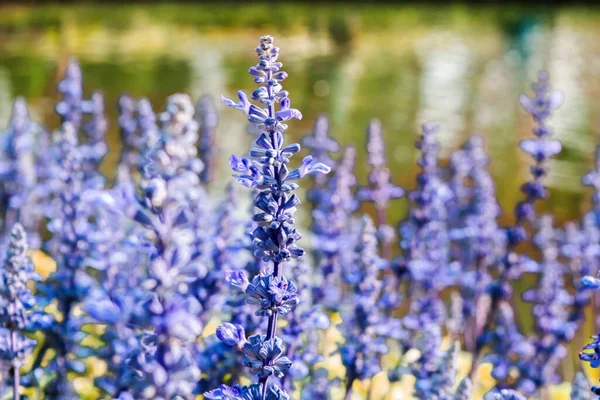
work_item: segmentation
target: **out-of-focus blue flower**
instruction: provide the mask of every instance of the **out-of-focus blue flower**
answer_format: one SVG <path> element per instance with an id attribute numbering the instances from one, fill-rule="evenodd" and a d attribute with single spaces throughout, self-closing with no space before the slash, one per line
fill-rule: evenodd
<path id="1" fill-rule="evenodd" d="M 18 223 L 13 226 L 11 231 L 7 249 L 0 272 L 0 359 L 9 362 L 13 370 L 11 376 L 6 376 L 6 381 L 13 381 L 13 398 L 19 400 L 20 376 L 20 369 L 25 363 L 26 359 L 32 352 L 37 342 L 25 336 L 25 332 L 32 332 L 51 323 L 52 319 L 37 309 L 36 299 L 32 294 L 27 285 L 32 281 L 36 281 L 41 278 L 34 272 L 34 268 L 27 255 L 28 247 L 27 238 L 24 228 Z"/>
<path id="2" fill-rule="evenodd" d="M 7 233 L 18 220 L 29 235 L 32 246 L 37 249 L 40 244 L 39 231 L 40 223 L 43 216 L 43 209 L 42 204 L 49 196 L 44 186 L 44 180 L 48 173 L 48 135 L 41 127 L 30 119 L 27 104 L 23 98 L 17 98 L 14 102 L 8 130 L 4 133 L 0 147 L 0 193 L 2 208 L 0 212 L 3 216 L 2 231 Z"/>
<path id="3" fill-rule="evenodd" d="M 411 205 L 408 218 L 400 226 L 402 255 L 397 262 L 400 274 L 404 270 L 408 271 L 413 282 L 410 287 L 411 303 L 409 313 L 404 319 L 405 326 L 415 332 L 421 331 L 430 324 L 442 324 L 445 318 L 445 312 L 440 293 L 444 288 L 453 284 L 456 278 L 454 272 L 455 266 L 450 263 L 448 227 L 448 204 L 452 198 L 452 193 L 446 183 L 439 176 L 437 160 L 440 146 L 436 138 L 437 124 L 427 123 L 422 126 L 421 138 L 417 141 L 416 146 L 422 154 L 418 162 L 422 169 L 417 178 L 417 188 L 409 194 Z"/>
<path id="4" fill-rule="evenodd" d="M 520 331 L 514 320 L 513 311 L 509 303 L 502 303 L 498 308 L 495 315 L 494 326 L 494 330 L 486 331 L 486 335 L 478 339 L 490 344 L 490 353 L 485 355 L 484 360 L 493 364 L 492 376 L 497 382 L 496 388 L 500 389 L 508 387 L 516 382 L 510 378 L 510 372 L 512 369 L 525 371 L 528 364 L 532 361 L 536 354 L 536 348 Z M 516 384 L 525 388 L 529 392 L 535 391 L 535 386 L 532 387 L 531 381 L 527 379 L 517 380 Z"/>
<path id="5" fill-rule="evenodd" d="M 387 322 L 384 316 L 378 308 L 378 300 L 381 295 L 382 283 L 379 279 L 379 273 L 383 260 L 378 256 L 376 232 L 371 218 L 365 216 L 362 220 L 352 263 L 351 296 L 349 296 L 350 303 L 346 305 L 347 310 L 342 312 L 344 323 L 339 327 L 345 334 L 346 342 L 339 347 L 343 365 L 346 367 L 346 395 L 351 392 L 354 381 L 371 378 L 382 369 L 381 362 L 382 356 L 389 351 L 384 338 L 388 335 L 382 334 L 381 329 Z"/>
<path id="6" fill-rule="evenodd" d="M 497 220 L 501 211 L 496 199 L 495 186 L 487 167 L 490 160 L 483 147 L 483 139 L 479 136 L 471 136 L 460 150 L 453 153 L 451 158 L 452 172 L 452 188 L 454 195 L 450 216 L 450 238 L 453 243 L 453 257 L 461 263 L 461 273 L 459 278 L 463 319 L 468 328 L 461 324 L 460 331 L 467 335 L 467 348 L 472 350 L 473 341 L 471 329 L 476 312 L 476 306 L 491 278 L 489 271 L 501 256 L 504 249 L 504 233 L 498 226 Z M 469 179 L 472 184 L 467 186 Z"/>
<path id="7" fill-rule="evenodd" d="M 132 173 L 134 169 L 138 168 L 141 161 L 139 150 L 140 145 L 137 133 L 136 102 L 131 96 L 124 94 L 119 97 L 118 102 L 118 107 L 119 111 L 118 122 L 120 134 L 121 146 L 122 144 L 119 167 L 126 170 L 128 174 Z"/>
<path id="8" fill-rule="evenodd" d="M 571 400 L 592 400 L 592 393 L 589 382 L 584 372 L 578 371 L 574 376 L 572 381 L 571 390 Z"/>
<path id="9" fill-rule="evenodd" d="M 137 398 L 168 399 L 179 396 L 185 398 L 193 395 L 200 377 L 200 370 L 196 362 L 196 341 L 202 330 L 203 306 L 190 290 L 192 284 L 198 279 L 206 275 L 206 268 L 202 260 L 202 253 L 196 245 L 195 222 L 197 205 L 191 200 L 201 197 L 203 192 L 198 174 L 203 166 L 196 156 L 197 124 L 193 119 L 194 109 L 188 96 L 177 94 L 168 99 L 165 112 L 161 116 L 162 126 L 160 139 L 146 151 L 140 190 L 142 194 L 137 211 L 133 212 L 133 219 L 146 229 L 151 250 L 147 274 L 139 285 L 146 293 L 135 307 L 134 323 L 146 330 L 140 341 L 139 351 L 129 357 L 129 365 L 136 370 L 139 376 L 133 387 L 128 388 Z"/>
<path id="10" fill-rule="evenodd" d="M 327 182 L 326 187 L 318 198 L 314 198 L 313 220 L 312 229 L 314 235 L 313 244 L 316 261 L 321 273 L 321 285 L 315 288 L 313 295 L 315 301 L 330 309 L 337 309 L 341 300 L 342 279 L 343 275 L 344 255 L 352 251 L 352 244 L 348 237 L 353 213 L 357 208 L 358 204 L 354 195 L 354 191 L 357 181 L 354 171 L 356 152 L 355 147 L 346 147 L 332 177 Z"/>
<path id="11" fill-rule="evenodd" d="M 521 187 L 521 191 L 525 194 L 525 199 L 518 203 L 514 210 L 516 223 L 507 229 L 506 238 L 507 247 L 498 265 L 500 269 L 498 277 L 487 287 L 487 294 L 491 301 L 486 317 L 477 329 L 476 349 L 474 359 L 476 363 L 484 346 L 497 347 L 497 345 L 487 341 L 499 338 L 490 332 L 500 329 L 493 325 L 499 321 L 495 318 L 501 305 L 508 301 L 512 293 L 511 281 L 518 278 L 525 272 L 539 272 L 536 263 L 532 263 L 528 258 L 516 252 L 517 245 L 528 239 L 527 224 L 535 222 L 535 203 L 547 197 L 547 190 L 544 184 L 544 178 L 548 172 L 548 163 L 551 158 L 560 152 L 561 148 L 560 142 L 550 138 L 552 130 L 547 123 L 552 111 L 562 104 L 562 93 L 550 91 L 548 74 L 541 71 L 538 75 L 538 81 L 531 86 L 535 92 L 535 98 L 530 98 L 522 94 L 519 99 L 522 106 L 533 118 L 535 125 L 533 132 L 536 138 L 523 140 L 520 144 L 521 149 L 533 157 L 535 164 L 531 167 L 532 179 Z M 529 393 L 535 390 L 537 384 L 530 380 L 525 379 L 519 382 L 524 385 L 525 391 Z M 500 346 L 496 354 L 502 359 L 507 353 L 505 346 Z"/>
<path id="12" fill-rule="evenodd" d="M 65 122 L 59 131 L 54 133 L 54 145 L 50 150 L 53 155 L 52 173 L 55 192 L 57 197 L 54 201 L 47 229 L 54 234 L 48 244 L 48 251 L 57 263 L 57 269 L 49 278 L 38 286 L 44 303 L 56 302 L 61 319 L 44 329 L 44 342 L 34 361 L 32 371 L 39 369 L 41 362 L 49 349 L 54 350 L 54 355 L 44 370 L 52 372 L 53 378 L 44 390 L 48 398 L 73 399 L 77 397 L 70 379 L 70 373 L 84 374 L 87 368 L 81 359 L 85 359 L 92 353 L 86 346 L 82 346 L 81 341 L 88 335 L 80 329 L 84 321 L 77 311 L 96 284 L 86 269 L 89 246 L 87 238 L 95 229 L 89 206 L 82 198 L 87 186 L 85 174 L 82 167 L 83 156 L 75 127 L 69 122 Z M 39 386 L 39 382 L 32 381 L 31 384 Z"/>
<path id="13" fill-rule="evenodd" d="M 391 258 L 391 244 L 394 240 L 395 235 L 392 227 L 388 225 L 387 213 L 387 209 L 391 200 L 398 199 L 404 196 L 405 192 L 403 188 L 392 183 L 391 180 L 391 173 L 386 164 L 385 146 L 381 124 L 378 120 L 373 120 L 369 122 L 367 130 L 367 161 L 371 168 L 369 175 L 369 186 L 359 188 L 357 196 L 360 201 L 368 201 L 374 203 L 376 210 L 379 240 L 382 244 L 382 254 L 385 259 Z"/>
<path id="14" fill-rule="evenodd" d="M 462 379 L 457 388 L 456 387 L 456 392 L 454 396 L 454 400 L 471 400 L 472 398 L 472 384 L 471 380 L 467 377 L 467 378 Z"/>
<path id="15" fill-rule="evenodd" d="M 409 367 L 412 374 L 416 379 L 415 384 L 415 398 L 423 400 L 437 398 L 443 399 L 447 398 L 451 398 L 454 392 L 453 388 L 456 377 L 457 368 L 458 344 L 452 344 L 449 349 L 444 351 L 440 349 L 442 339 L 440 327 L 437 325 L 430 325 L 422 332 L 416 341 L 417 348 L 420 352 L 420 358 Z M 469 388 L 462 388 L 461 391 L 463 395 Z"/>
<path id="16" fill-rule="evenodd" d="M 83 78 L 81 68 L 77 60 L 72 57 L 67 63 L 63 78 L 58 84 L 57 89 L 62 96 L 62 98 L 56 106 L 55 111 L 61 118 L 61 122 L 69 122 L 76 130 L 80 128 L 82 123 L 82 113 L 84 112 L 85 106 L 83 99 Z"/>

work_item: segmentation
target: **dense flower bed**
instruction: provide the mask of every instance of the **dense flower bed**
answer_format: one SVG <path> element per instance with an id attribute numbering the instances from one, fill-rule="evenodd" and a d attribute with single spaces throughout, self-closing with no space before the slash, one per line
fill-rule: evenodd
<path id="1" fill-rule="evenodd" d="M 122 96 L 118 103 L 122 149 L 115 180 L 111 183 L 97 170 L 107 151 L 104 100 L 99 91 L 84 99 L 80 66 L 72 59 L 58 87 L 62 100 L 55 106 L 62 123 L 52 135 L 29 118 L 26 102 L 18 98 L 0 149 L 0 194 L 3 259 L 0 271 L 0 358 L 3 370 L 0 391 L 8 398 L 78 399 L 84 397 L 110 399 L 209 399 L 258 400 L 366 398 L 472 399 L 484 389 L 486 399 L 549 398 L 550 388 L 563 380 L 560 368 L 600 282 L 596 277 L 600 263 L 600 150 L 595 167 L 581 181 L 593 189 L 593 207 L 581 219 L 559 228 L 543 209 L 548 192 L 544 182 L 552 158 L 561 152 L 561 143 L 552 138 L 551 113 L 564 102 L 562 93 L 550 89 L 548 75 L 540 71 L 531 96 L 523 95 L 518 100 L 534 122 L 533 135 L 520 143 L 521 150 L 532 157 L 530 180 L 522 184 L 523 199 L 514 209 L 515 225 L 499 226 L 500 211 L 482 139 L 475 135 L 452 154 L 448 168 L 439 165 L 438 125 L 425 123 L 416 144 L 420 169 L 413 191 L 397 186 L 387 165 L 383 128 L 376 119 L 367 126 L 368 185 L 359 187 L 354 173 L 355 148 L 342 148 L 330 135 L 327 116 L 321 115 L 302 143 L 312 153 L 296 163 L 293 156 L 301 150 L 300 144 L 286 144 L 287 124 L 303 117 L 281 85 L 287 77 L 272 37 L 262 36 L 256 50 L 258 62 L 248 70 L 258 87 L 248 95 L 240 90 L 237 101 L 223 97 L 222 102 L 246 114 L 255 142 L 247 155 L 228 160 L 239 187 L 230 184 L 222 196 L 207 192 L 219 153 L 213 150 L 219 114 L 211 98 L 201 97 L 195 107 L 187 94 L 169 96 L 164 112 L 156 115 L 149 100 Z M 301 201 L 296 190 L 306 176 L 307 198 L 312 215 L 309 252 L 304 251 L 294 215 Z M 519 295 L 531 305 L 533 330 L 525 332 L 514 319 L 514 299 Z M 579 371 L 572 386 L 571 399 L 590 399 L 600 393 Z M 388 222 L 387 211 L 402 196 L 409 202 L 408 215 L 397 229 Z M 579 357 L 593 368 L 600 367 L 600 339 L 594 336 Z M 56 262 L 55 271 L 42 278 L 29 258 L 43 252 Z M 539 276 L 538 283 L 521 294 L 514 291 L 514 283 L 528 273 Z M 484 365 L 491 369 L 492 388 L 477 380 Z M 358 212 L 361 202 L 373 203 L 375 219 Z M 76 382 L 83 377 L 89 380 L 86 395 Z M 400 398 L 391 387 L 411 385 Z M 375 388 L 381 380 L 387 383 L 387 394 Z"/>

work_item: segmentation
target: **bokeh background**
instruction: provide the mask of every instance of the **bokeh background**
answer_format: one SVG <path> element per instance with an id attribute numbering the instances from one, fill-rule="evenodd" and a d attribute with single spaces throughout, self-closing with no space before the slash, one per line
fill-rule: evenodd
<path id="1" fill-rule="evenodd" d="M 15 95 L 27 98 L 34 118 L 51 129 L 59 125 L 52 106 L 58 98 L 55 88 L 70 56 L 77 57 L 83 69 L 85 95 L 98 88 L 104 92 L 110 124 L 109 149 L 102 171 L 113 177 L 120 146 L 116 121 L 118 96 L 122 93 L 149 98 L 157 110 L 162 108 L 168 95 L 181 91 L 195 98 L 208 93 L 218 101 L 221 92 L 233 98 L 238 88 L 249 90 L 254 86 L 246 70 L 256 62 L 253 50 L 258 36 L 269 33 L 275 37 L 289 78 L 286 82 L 294 107 L 303 111 L 304 120 L 292 123 L 288 132 L 296 139 L 309 132 L 318 113 L 327 113 L 331 120 L 331 135 L 343 144 L 354 143 L 359 147 L 357 171 L 361 183 L 366 181 L 365 128 L 371 117 L 381 119 L 385 132 L 390 168 L 395 182 L 411 190 L 414 186 L 417 154 L 413 146 L 421 123 L 430 119 L 440 123 L 444 158 L 473 132 L 484 136 L 492 159 L 490 168 L 497 184 L 498 198 L 505 211 L 500 223 L 511 223 L 511 209 L 521 196 L 519 186 L 527 179 L 530 159 L 519 151 L 518 142 L 530 134 L 531 122 L 516 100 L 542 68 L 549 72 L 554 88 L 564 91 L 566 102 L 551 121 L 557 136 L 563 143 L 563 152 L 553 161 L 548 182 L 552 197 L 542 205 L 561 222 L 578 218 L 589 205 L 589 190 L 580 185 L 580 178 L 593 164 L 595 146 L 600 143 L 600 9 L 589 6 L 412 5 L 270 4 L 90 4 L 78 5 L 0 5 L 0 127 L 6 126 Z M 243 154 L 250 141 L 243 118 L 222 106 L 216 144 L 221 152 L 218 187 L 230 181 L 226 165 L 229 154 Z M 573 343 L 572 357 L 563 369 L 568 376 L 579 364 L 575 356 L 592 327 L 588 324 L 583 335 Z M 406 200 L 398 200 L 389 211 L 394 222 L 405 218 Z M 526 307 L 519 314 L 521 324 L 528 325 Z"/>
<path id="2" fill-rule="evenodd" d="M 586 206 L 588 195 L 578 182 L 593 160 L 593 148 L 600 140 L 600 10 L 589 6 L 565 7 L 544 7 L 441 5 L 311 5 L 164 4 L 89 4 L 80 5 L 0 6 L 0 127 L 9 119 L 13 96 L 22 95 L 30 102 L 34 116 L 51 128 L 58 125 L 52 106 L 57 97 L 55 86 L 70 56 L 78 57 L 84 72 L 86 94 L 97 88 L 104 92 L 111 121 L 110 141 L 111 151 L 105 162 L 105 172 L 110 174 L 118 153 L 119 143 L 115 121 L 117 97 L 123 92 L 148 98 L 160 109 L 169 93 L 184 92 L 196 97 L 203 94 L 235 96 L 236 89 L 253 87 L 246 70 L 256 57 L 252 50 L 258 35 L 273 34 L 282 48 L 282 59 L 291 78 L 285 84 L 305 118 L 289 131 L 298 137 L 310 130 L 316 114 L 326 111 L 331 117 L 332 135 L 343 144 L 353 142 L 362 147 L 369 118 L 379 118 L 384 126 L 391 166 L 396 183 L 412 188 L 416 155 L 412 147 L 421 121 L 436 120 L 442 127 L 441 137 L 446 154 L 460 145 L 467 135 L 476 132 L 485 136 L 493 159 L 491 169 L 498 185 L 500 203 L 509 210 L 520 195 L 518 187 L 527 175 L 528 157 L 521 155 L 516 143 L 529 133 L 530 122 L 516 100 L 541 68 L 549 71 L 554 87 L 565 92 L 566 102 L 553 119 L 557 137 L 564 142 L 564 150 L 553 164 L 550 180 L 552 196 L 547 205 L 559 220 L 576 218 Z M 248 142 L 238 140 L 243 122 L 223 106 L 217 144 L 227 155 Z M 393 211 L 395 220 L 405 214 L 402 200 Z M 358 174 L 363 178 L 366 172 L 361 151 Z"/>

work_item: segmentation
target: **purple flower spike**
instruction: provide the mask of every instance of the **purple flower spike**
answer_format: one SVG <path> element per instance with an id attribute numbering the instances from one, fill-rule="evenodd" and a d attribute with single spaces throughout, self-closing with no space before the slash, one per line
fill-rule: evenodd
<path id="1" fill-rule="evenodd" d="M 249 390 L 257 385 L 266 388 L 270 376 L 282 378 L 292 365 L 292 361 L 283 355 L 285 349 L 281 338 L 276 335 L 278 317 L 288 313 L 299 303 L 296 285 L 283 276 L 283 269 L 286 263 L 303 255 L 305 251 L 295 243 L 302 237 L 294 226 L 294 216 L 299 200 L 292 192 L 299 186 L 291 182 L 313 172 L 329 173 L 330 168 L 320 163 L 313 163 L 310 156 L 304 159 L 300 168 L 290 172 L 287 165 L 292 155 L 301 149 L 299 145 L 284 146 L 284 135 L 287 125 L 282 123 L 293 118 L 301 119 L 302 115 L 298 110 L 290 108 L 289 94 L 283 90 L 280 82 L 287 78 L 287 74 L 281 71 L 282 63 L 278 62 L 279 48 L 274 46 L 272 36 L 263 36 L 255 50 L 259 58 L 258 63 L 248 71 L 261 86 L 251 92 L 251 99 L 261 104 L 250 104 L 244 92 L 238 92 L 240 103 L 223 98 L 225 104 L 243 111 L 260 132 L 250 153 L 252 160 L 231 156 L 230 165 L 238 175 L 233 175 L 241 185 L 257 190 L 254 201 L 257 212 L 253 217 L 256 228 L 252 231 L 254 256 L 266 263 L 272 263 L 272 270 L 263 270 L 253 278 L 251 284 L 243 271 L 228 272 L 227 280 L 244 291 L 248 296 L 247 303 L 258 306 L 256 315 L 268 318 L 268 329 L 266 335 L 257 334 L 249 337 L 243 347 L 245 356 L 243 364 L 259 377 L 259 383 L 240 390 Z M 284 400 L 290 397 L 275 385 L 271 385 L 261 396 L 261 400 Z M 218 333 L 223 337 L 234 337 L 233 328 L 228 326 L 226 335 L 225 324 Z M 213 392 L 207 392 L 207 398 L 226 398 Z M 248 400 L 255 398 L 246 396 Z"/>

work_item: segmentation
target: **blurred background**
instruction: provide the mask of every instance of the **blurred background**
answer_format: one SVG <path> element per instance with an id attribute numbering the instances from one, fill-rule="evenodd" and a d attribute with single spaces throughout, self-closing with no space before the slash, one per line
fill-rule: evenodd
<path id="1" fill-rule="evenodd" d="M 576 218 L 587 207 L 589 194 L 578 181 L 593 162 L 594 147 L 600 140 L 600 10 L 586 6 L 526 7 L 490 5 L 377 6 L 373 5 L 288 5 L 100 4 L 88 3 L 80 5 L 0 5 L 0 126 L 6 126 L 14 96 L 22 95 L 29 101 L 34 117 L 52 130 L 59 123 L 52 106 L 57 98 L 55 88 L 69 57 L 76 56 L 82 65 L 86 95 L 98 88 L 104 92 L 111 124 L 109 143 L 111 149 L 103 168 L 109 176 L 118 157 L 119 139 L 116 123 L 116 99 L 122 92 L 150 98 L 157 110 L 163 107 L 166 96 L 181 91 L 196 97 L 208 93 L 218 101 L 221 92 L 233 98 L 239 87 L 249 91 L 254 85 L 246 70 L 255 62 L 254 48 L 258 35 L 273 34 L 282 50 L 281 60 L 290 76 L 286 83 L 294 105 L 304 113 L 304 120 L 293 123 L 289 131 L 296 139 L 309 131 L 318 112 L 330 114 L 332 135 L 343 144 L 353 142 L 363 149 L 367 120 L 379 117 L 384 127 L 394 181 L 408 188 L 414 187 L 416 153 L 413 147 L 421 122 L 432 119 L 440 124 L 445 156 L 473 132 L 484 135 L 492 158 L 491 169 L 498 186 L 500 202 L 506 210 L 503 222 L 509 222 L 511 209 L 521 195 L 518 188 L 527 176 L 529 159 L 518 150 L 517 141 L 530 134 L 530 121 L 517 102 L 518 93 L 527 91 L 539 68 L 548 70 L 554 87 L 565 92 L 566 102 L 551 121 L 565 149 L 553 164 L 549 182 L 553 194 L 545 206 L 560 220 Z M 217 141 L 225 164 L 229 155 L 249 146 L 244 131 L 245 121 L 222 105 Z M 361 151 L 358 157 L 358 178 L 366 180 L 365 154 Z M 403 199 L 393 206 L 393 219 L 402 219 L 406 210 Z M 228 168 L 221 168 L 223 178 L 229 175 Z"/>

